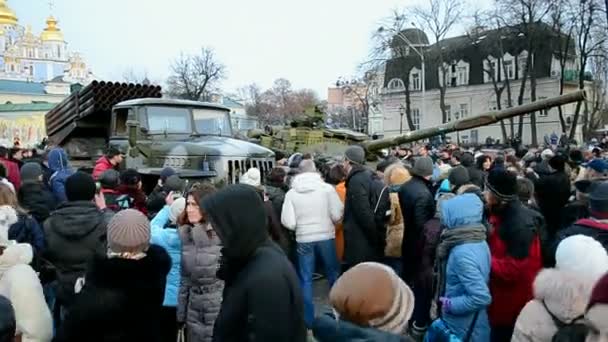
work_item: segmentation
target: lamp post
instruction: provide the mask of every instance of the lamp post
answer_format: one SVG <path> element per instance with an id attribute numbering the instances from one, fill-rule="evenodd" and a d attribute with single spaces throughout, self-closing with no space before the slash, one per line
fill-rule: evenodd
<path id="1" fill-rule="evenodd" d="M 405 108 L 401 104 L 399 108 L 400 116 L 400 136 L 403 132 L 403 117 L 405 113 Z"/>

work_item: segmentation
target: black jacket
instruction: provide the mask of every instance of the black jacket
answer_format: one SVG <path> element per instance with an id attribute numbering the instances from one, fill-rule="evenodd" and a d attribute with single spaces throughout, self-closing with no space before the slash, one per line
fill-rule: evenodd
<path id="1" fill-rule="evenodd" d="M 203 201 L 203 209 L 209 214 L 215 230 L 223 243 L 221 265 L 217 276 L 226 282 L 221 310 L 216 320 L 214 330 L 214 341 L 229 342 L 254 341 L 299 342 L 306 341 L 307 335 L 303 315 L 303 300 L 296 273 L 283 252 L 269 239 L 266 224 L 267 217 L 262 200 L 252 187 L 245 185 L 230 185 Z M 240 208 L 237 213 L 233 208 Z"/>
<path id="2" fill-rule="evenodd" d="M 165 202 L 167 195 L 168 197 L 168 192 L 160 186 L 156 185 L 148 197 L 146 202 L 146 206 L 148 211 L 148 217 L 152 218 L 165 206 Z"/>
<path id="3" fill-rule="evenodd" d="M 44 223 L 44 230 L 47 243 L 47 248 L 45 254 L 46 259 L 55 266 L 58 280 L 57 299 L 63 305 L 69 305 L 74 293 L 74 282 L 85 274 L 87 264 L 92 261 L 95 256 L 106 256 L 106 240 L 107 224 L 111 216 L 99 210 L 93 202 L 84 201 L 63 203 Z"/>
<path id="4" fill-rule="evenodd" d="M 591 218 L 592 219 L 583 219 L 579 220 L 574 224 L 567 228 L 559 232 L 556 238 L 554 246 L 556 249 L 560 241 L 570 236 L 577 235 L 583 235 L 591 237 L 600 242 L 608 252 L 608 224 L 601 222 L 595 220 Z"/>
<path id="5" fill-rule="evenodd" d="M 57 202 L 54 196 L 41 182 L 28 181 L 22 183 L 18 193 L 18 200 L 20 205 L 25 209 L 37 220 L 39 224 L 43 224 L 50 214 L 57 207 Z"/>
<path id="6" fill-rule="evenodd" d="M 343 222 L 344 230 L 345 249 L 344 260 L 348 265 L 353 266 L 361 262 L 376 261 L 383 255 L 381 247 L 382 239 L 382 232 L 378 231 L 373 208 L 371 203 L 372 193 L 372 180 L 371 171 L 361 166 L 354 166 L 346 180 L 346 192 L 344 216 Z"/>
<path id="7" fill-rule="evenodd" d="M 432 195 L 428 187 L 428 180 L 414 175 L 411 180 L 405 183 L 401 188 L 398 194 L 405 226 L 407 230 L 404 235 L 402 245 L 403 275 L 403 279 L 410 285 L 418 269 L 418 265 L 421 259 L 418 246 L 425 223 L 434 217 L 435 211 L 435 203 Z"/>
<path id="8" fill-rule="evenodd" d="M 266 193 L 278 218 L 281 218 L 282 212 L 282 207 L 285 199 L 286 191 L 285 189 L 279 186 L 266 185 L 265 188 Z"/>
<path id="9" fill-rule="evenodd" d="M 461 159 L 461 164 L 467 169 L 470 179 L 470 183 L 475 185 L 482 189 L 483 189 L 485 181 L 485 175 L 481 170 L 477 168 L 474 157 L 471 153 L 464 153 Z"/>
<path id="10" fill-rule="evenodd" d="M 39 256 L 43 251 L 45 247 L 45 237 L 42 228 L 34 218 L 24 213 L 18 213 L 18 221 L 10 226 L 8 233 L 8 239 L 17 241 L 19 243 L 26 243 L 32 246 L 35 256 Z"/>
<path id="11" fill-rule="evenodd" d="M 538 206 L 545 219 L 547 232 L 547 238 L 553 239 L 556 233 L 561 227 L 563 209 L 567 204 L 571 194 L 571 189 L 570 180 L 568 176 L 564 171 L 541 175 L 536 181 L 534 185 L 535 195 Z"/>
<path id="12" fill-rule="evenodd" d="M 85 285 L 80 293 L 76 295 L 66 318 L 57 334 L 55 341 L 67 342 L 72 341 L 112 342 L 133 341 L 155 341 L 162 342 L 159 335 L 160 317 L 164 294 L 167 275 L 171 266 L 170 257 L 162 247 L 151 245 L 143 259 L 137 260 L 131 260 L 116 258 L 109 259 L 104 257 L 95 258 L 85 278 Z"/>

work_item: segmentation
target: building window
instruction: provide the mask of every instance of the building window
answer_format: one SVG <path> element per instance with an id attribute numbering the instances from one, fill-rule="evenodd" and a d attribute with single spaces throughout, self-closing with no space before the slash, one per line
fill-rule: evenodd
<path id="1" fill-rule="evenodd" d="M 61 58 L 61 46 L 57 46 L 57 57 L 60 58 Z"/>
<path id="2" fill-rule="evenodd" d="M 412 74 L 412 90 L 421 90 L 421 85 L 420 74 L 416 72 Z"/>
<path id="3" fill-rule="evenodd" d="M 32 64 L 29 68 L 30 77 L 31 76 L 35 75 L 34 74 L 34 67 Z"/>
<path id="4" fill-rule="evenodd" d="M 392 90 L 396 90 L 403 89 L 405 88 L 404 84 L 402 80 L 398 78 L 393 78 L 388 84 L 388 88 Z"/>
<path id="5" fill-rule="evenodd" d="M 452 120 L 451 110 L 451 106 L 450 105 L 446 105 L 445 108 L 446 118 L 446 122 L 451 122 Z"/>
<path id="6" fill-rule="evenodd" d="M 505 74 L 508 79 L 514 79 L 515 77 L 515 70 L 513 60 L 504 60 L 503 63 L 503 67 L 505 71 Z"/>
<path id="7" fill-rule="evenodd" d="M 420 128 L 420 110 L 417 108 L 411 110 L 412 118 L 412 122 L 415 130 L 419 130 Z"/>
<path id="8" fill-rule="evenodd" d="M 468 71 L 466 66 L 462 66 L 457 68 L 457 79 L 458 85 L 468 85 Z"/>
<path id="9" fill-rule="evenodd" d="M 461 118 L 465 118 L 468 117 L 468 104 L 460 104 L 460 116 Z"/>

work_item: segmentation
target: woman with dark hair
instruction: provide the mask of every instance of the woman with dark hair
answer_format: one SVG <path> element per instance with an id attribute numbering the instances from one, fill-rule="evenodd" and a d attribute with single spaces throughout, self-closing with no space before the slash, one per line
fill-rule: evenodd
<path id="1" fill-rule="evenodd" d="M 179 233 L 182 244 L 181 267 L 181 284 L 178 297 L 177 316 L 177 323 L 185 324 L 187 341 L 213 341 L 213 327 L 221 306 L 224 283 L 215 276 L 220 264 L 220 241 L 214 229 L 211 225 L 207 214 L 201 208 L 200 204 L 204 198 L 216 192 L 216 188 L 211 183 L 193 184 L 186 197 L 186 207 L 177 221 L 180 226 Z"/>

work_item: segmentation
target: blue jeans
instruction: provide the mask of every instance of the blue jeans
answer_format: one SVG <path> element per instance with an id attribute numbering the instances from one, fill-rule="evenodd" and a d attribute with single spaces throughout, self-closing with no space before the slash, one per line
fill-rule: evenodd
<path id="1" fill-rule="evenodd" d="M 338 261 L 335 244 L 335 239 L 326 240 L 308 243 L 297 243 L 298 272 L 300 283 L 303 293 L 305 322 L 308 328 L 312 328 L 315 316 L 314 311 L 312 278 L 315 270 L 316 261 L 316 257 L 320 258 L 325 269 L 325 275 L 331 288 L 337 279 L 339 274 L 340 265 Z"/>

